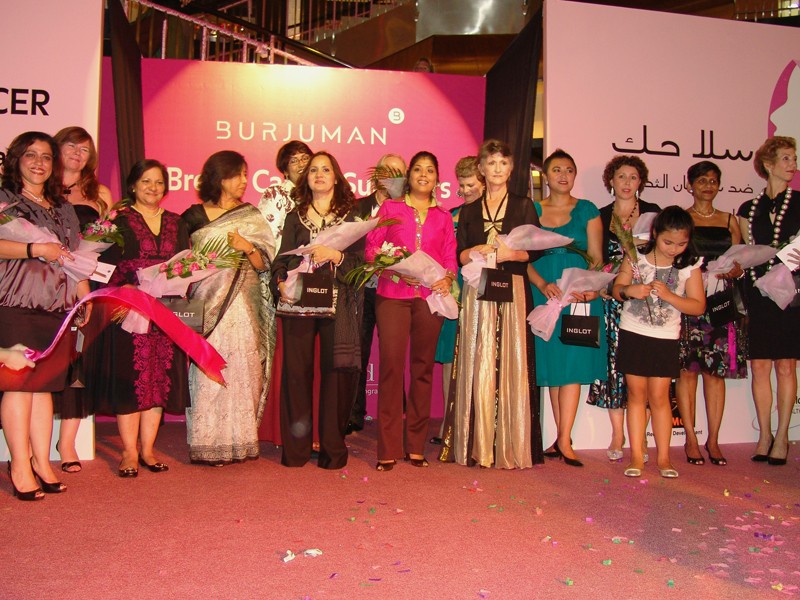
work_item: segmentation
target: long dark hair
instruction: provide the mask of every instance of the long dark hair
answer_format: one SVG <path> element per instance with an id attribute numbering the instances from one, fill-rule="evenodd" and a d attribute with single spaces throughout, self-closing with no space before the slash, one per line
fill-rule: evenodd
<path id="1" fill-rule="evenodd" d="M 126 180 L 126 199 L 125 203 L 131 205 L 136 202 L 135 194 L 133 189 L 135 185 L 142 177 L 145 172 L 153 168 L 158 168 L 161 172 L 165 184 L 165 188 L 163 197 L 166 197 L 168 193 L 168 173 L 166 168 L 160 161 L 153 159 L 143 159 L 138 161 L 133 165 L 129 174 Z"/>
<path id="2" fill-rule="evenodd" d="M 95 144 L 91 136 L 84 128 L 77 126 L 71 126 L 62 129 L 55 134 L 54 138 L 60 150 L 61 146 L 68 143 L 78 144 L 84 142 L 88 143 L 89 149 L 89 156 L 86 164 L 81 171 L 78 182 L 79 188 L 85 198 L 104 204 L 99 197 L 99 182 L 96 175 L 96 171 L 98 163 L 98 156 Z"/>
<path id="3" fill-rule="evenodd" d="M 338 162 L 333 155 L 325 151 L 321 151 L 313 154 L 291 194 L 296 203 L 295 210 L 302 215 L 306 215 L 313 198 L 313 194 L 308 184 L 308 180 L 311 164 L 316 157 L 324 156 L 329 159 L 333 169 L 335 180 L 331 205 L 331 211 L 338 217 L 343 217 L 347 215 L 354 205 L 355 199 L 352 189 L 343 174 Z"/>
<path id="4" fill-rule="evenodd" d="M 672 205 L 665 208 L 657 215 L 651 226 L 650 239 L 640 252 L 646 254 L 654 250 L 658 235 L 666 231 L 687 231 L 689 237 L 687 246 L 683 252 L 674 258 L 673 267 L 681 269 L 694 263 L 698 256 L 693 239 L 694 223 L 690 214 L 682 208 L 676 205 Z"/>
<path id="5" fill-rule="evenodd" d="M 46 133 L 38 131 L 27 131 L 14 138 L 8 147 L 3 166 L 2 188 L 17 194 L 21 194 L 23 187 L 22 176 L 20 170 L 20 159 L 32 144 L 38 141 L 46 142 L 50 146 L 53 157 L 51 174 L 44 184 L 44 195 L 52 204 L 57 205 L 62 202 L 62 168 L 59 157 L 59 147 L 53 137 Z"/>
<path id="6" fill-rule="evenodd" d="M 244 156 L 237 152 L 229 150 L 213 153 L 205 162 L 202 168 L 198 190 L 198 195 L 202 201 L 218 204 L 222 195 L 222 181 L 239 175 L 247 166 Z"/>

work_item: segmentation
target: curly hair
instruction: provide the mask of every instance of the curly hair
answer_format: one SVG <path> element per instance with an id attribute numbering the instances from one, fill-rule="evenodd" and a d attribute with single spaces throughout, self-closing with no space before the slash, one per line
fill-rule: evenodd
<path id="1" fill-rule="evenodd" d="M 47 143 L 50 147 L 52 155 L 52 171 L 50 176 L 44 184 L 44 195 L 52 204 L 57 205 L 63 201 L 62 195 L 62 169 L 59 157 L 59 147 L 53 137 L 46 133 L 38 131 L 27 131 L 14 138 L 8 147 L 3 166 L 2 188 L 17 194 L 22 193 L 23 183 L 20 168 L 20 161 L 23 155 L 33 143 L 40 141 Z"/>
<path id="2" fill-rule="evenodd" d="M 89 156 L 86 164 L 81 171 L 78 182 L 79 189 L 85 198 L 104 204 L 99 197 L 99 182 L 96 175 L 96 171 L 98 163 L 98 156 L 95 144 L 91 136 L 84 128 L 77 126 L 71 126 L 62 129 L 55 134 L 54 138 L 59 148 L 68 143 L 76 144 L 87 143 L 89 147 Z"/>
<path id="3" fill-rule="evenodd" d="M 160 161 L 153 159 L 143 159 L 138 161 L 133 165 L 129 174 L 126 180 L 126 199 L 125 204 L 132 204 L 136 201 L 134 189 L 135 185 L 143 176 L 145 172 L 153 168 L 158 168 L 160 171 L 165 184 L 164 197 L 168 195 L 168 175 L 167 168 Z"/>
<path id="4" fill-rule="evenodd" d="M 313 161 L 319 156 L 328 157 L 334 173 L 334 181 L 333 196 L 330 209 L 337 217 L 345 217 L 353 207 L 355 200 L 354 194 L 350 185 L 345 178 L 338 162 L 333 155 L 325 151 L 320 151 L 312 155 L 307 167 L 303 172 L 291 194 L 296 203 L 295 210 L 302 215 L 306 215 L 313 198 L 313 194 L 308 184 L 308 179 Z"/>
<path id="5" fill-rule="evenodd" d="M 239 175 L 243 169 L 247 169 L 247 164 L 244 156 L 237 152 L 228 150 L 213 153 L 205 162 L 199 177 L 198 196 L 203 201 L 218 204 L 222 195 L 222 181 Z"/>
<path id="6" fill-rule="evenodd" d="M 288 171 L 289 162 L 294 154 L 303 153 L 311 156 L 313 153 L 309 146 L 304 142 L 297 140 L 291 140 L 282 146 L 279 150 L 276 157 L 276 165 L 281 174 L 285 175 Z"/>
<path id="7" fill-rule="evenodd" d="M 625 155 L 617 155 L 610 160 L 605 167 L 602 175 L 602 179 L 607 191 L 611 193 L 612 187 L 612 182 L 615 174 L 618 169 L 624 166 L 630 166 L 637 170 L 640 180 L 638 191 L 642 193 L 648 180 L 649 172 L 645 163 L 639 158 L 635 156 Z"/>
<path id="8" fill-rule="evenodd" d="M 769 138 L 756 150 L 753 162 L 754 168 L 757 174 L 763 179 L 768 179 L 769 175 L 764 163 L 774 163 L 777 159 L 778 150 L 787 148 L 797 151 L 795 138 L 783 136 L 774 136 Z"/>
<path id="9" fill-rule="evenodd" d="M 482 183 L 484 183 L 485 179 L 478 169 L 478 160 L 477 156 L 467 156 L 458 160 L 455 166 L 455 174 L 457 178 L 466 178 L 474 176 Z"/>

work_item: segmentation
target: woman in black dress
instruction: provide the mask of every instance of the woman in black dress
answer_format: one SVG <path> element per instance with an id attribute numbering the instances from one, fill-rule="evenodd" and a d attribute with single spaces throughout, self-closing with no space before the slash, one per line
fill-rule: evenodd
<path id="1" fill-rule="evenodd" d="M 119 477 L 137 477 L 139 464 L 154 472 L 167 471 L 167 465 L 157 460 L 154 453 L 154 445 L 164 410 L 176 414 L 182 414 L 188 401 L 187 356 L 154 325 L 147 334 L 130 334 L 115 324 L 104 331 L 97 343 L 104 362 L 90 380 L 89 393 L 93 399 L 96 413 L 116 415 L 123 446 L 122 456 L 118 471 Z M 167 170 L 159 161 L 147 159 L 136 162 L 125 183 L 130 204 L 120 209 L 114 222 L 124 235 L 124 250 L 115 245 L 103 254 L 102 261 L 117 265 L 108 286 L 138 285 L 137 270 L 169 260 L 174 254 L 189 247 L 189 239 L 186 226 L 179 215 L 164 210 L 159 206 L 166 194 Z"/>
<path id="2" fill-rule="evenodd" d="M 789 306 L 784 311 L 752 285 L 778 262 L 776 258 L 763 265 L 750 269 L 745 278 L 749 323 L 749 347 L 752 375 L 752 390 L 760 433 L 753 461 L 785 466 L 789 449 L 788 430 L 797 393 L 796 363 L 800 355 L 800 307 Z M 769 245 L 779 247 L 795 236 L 800 229 L 800 197 L 794 197 L 790 185 L 797 169 L 796 140 L 790 137 L 775 136 L 766 140 L 756 152 L 754 160 L 755 171 L 767 182 L 761 195 L 743 204 L 738 212 L 743 237 L 746 243 Z M 773 402 L 773 391 L 770 377 L 774 366 L 776 376 L 778 425 L 774 437 L 771 428 L 771 413 Z M 800 263 L 800 256 L 795 252 L 792 269 L 796 271 Z"/>
<path id="3" fill-rule="evenodd" d="M 738 379 L 747 378 L 746 341 L 742 327 L 736 322 L 714 326 L 707 312 L 698 316 L 683 315 L 683 329 L 681 339 L 681 375 L 676 385 L 677 402 L 686 435 L 685 451 L 688 464 L 701 465 L 705 462 L 700 451 L 694 429 L 698 375 L 702 375 L 703 388 L 708 428 L 705 448 L 713 465 L 724 465 L 728 463 L 719 449 L 718 438 L 725 405 L 725 378 Z M 699 255 L 705 258 L 705 264 L 716 259 L 733 245 L 741 243 L 741 233 L 738 221 L 732 214 L 715 209 L 713 202 L 720 188 L 721 172 L 717 165 L 708 161 L 702 161 L 688 168 L 687 179 L 694 202 L 688 210 L 694 223 L 693 242 Z M 706 286 L 708 296 L 734 285 L 732 281 L 744 273 L 737 263 L 729 272 L 711 276 Z"/>
<path id="4" fill-rule="evenodd" d="M 96 147 L 89 133 L 83 127 L 71 126 L 60 130 L 54 137 L 59 147 L 59 153 L 62 170 L 63 196 L 74 208 L 80 222 L 81 232 L 90 223 L 107 213 L 112 203 L 110 190 L 98 182 L 96 174 L 98 159 Z M 64 390 L 54 394 L 54 411 L 60 422 L 57 448 L 62 459 L 61 468 L 63 472 L 74 473 L 82 469 L 75 447 L 75 443 L 81 420 L 91 414 L 91 402 L 83 388 L 70 386 L 69 380 Z M 95 337 L 99 334 L 101 323 L 106 320 L 97 316 L 94 322 L 82 330 L 85 339 L 83 347 L 88 348 Z M 87 351 L 83 363 L 86 372 L 92 368 L 93 360 Z M 95 308 L 102 311 L 105 307 L 101 304 Z"/>

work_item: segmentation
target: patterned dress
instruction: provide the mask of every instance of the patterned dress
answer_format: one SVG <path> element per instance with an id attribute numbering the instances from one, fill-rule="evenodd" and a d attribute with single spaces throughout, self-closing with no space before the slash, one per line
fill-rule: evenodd
<path id="1" fill-rule="evenodd" d="M 747 378 L 747 348 L 745 330 L 740 321 L 716 327 L 711 324 L 708 313 L 696 317 L 684 315 L 681 342 L 681 368 L 696 373 L 707 373 L 723 378 L 738 379 Z M 715 227 L 695 226 L 693 240 L 700 255 L 706 259 L 705 264 L 717 258 L 731 246 L 731 235 L 728 227 Z M 717 289 L 713 281 L 708 284 L 708 295 L 714 294 Z M 719 280 L 718 290 L 735 284 Z"/>
<path id="2" fill-rule="evenodd" d="M 612 298 L 604 298 L 603 305 L 606 338 L 608 351 L 607 376 L 605 380 L 597 380 L 591 384 L 587 400 L 587 404 L 609 409 L 627 408 L 627 388 L 625 382 L 624 375 L 617 370 L 616 361 L 618 348 L 619 325 L 623 304 Z M 600 209 L 601 220 L 603 224 L 604 240 L 603 239 L 604 263 L 621 261 L 623 254 L 619 240 L 610 230 L 614 204 L 612 203 Z M 657 205 L 639 200 L 639 214 L 661 211 Z"/>
<path id="3" fill-rule="evenodd" d="M 97 342 L 97 351 L 103 360 L 88 381 L 87 393 L 93 400 L 96 413 L 110 415 L 127 414 L 159 407 L 170 413 L 182 414 L 188 402 L 188 365 L 185 353 L 154 325 L 148 334 L 132 334 L 125 331 L 119 325 L 113 324 L 104 330 Z M 114 222 L 124 234 L 124 250 L 115 245 L 104 253 L 101 261 L 117 265 L 108 286 L 119 286 L 138 283 L 136 270 L 166 261 L 178 252 L 190 246 L 186 227 L 177 214 L 166 211 L 162 213 L 161 230 L 157 236 L 148 228 L 142 216 L 131 207 L 120 210 Z"/>

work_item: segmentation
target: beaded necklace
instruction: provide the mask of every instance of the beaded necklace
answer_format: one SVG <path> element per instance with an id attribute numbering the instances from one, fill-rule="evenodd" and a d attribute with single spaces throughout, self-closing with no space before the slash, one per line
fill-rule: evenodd
<path id="1" fill-rule="evenodd" d="M 651 290 L 650 295 L 653 299 L 656 306 L 656 314 L 663 319 L 664 316 L 663 305 L 663 301 L 660 296 L 656 295 L 655 290 Z M 673 275 L 674 271 L 674 262 L 670 267 L 666 277 L 663 281 L 668 287 L 674 283 Z M 658 274 L 658 268 L 655 248 L 653 251 L 653 266 L 655 267 L 654 278 L 653 280 L 660 280 Z"/>
<path id="2" fill-rule="evenodd" d="M 782 221 L 788 208 L 792 193 L 792 187 L 787 187 L 781 206 L 778 210 L 775 220 L 773 230 L 773 238 L 769 245 L 776 248 L 778 247 L 780 238 Z M 753 236 L 753 222 L 756 209 L 760 199 L 766 192 L 766 187 L 759 196 L 753 199 L 748 216 L 748 231 L 750 244 L 755 244 Z M 775 263 L 777 257 L 773 257 L 768 262 L 768 266 L 767 271 L 769 271 Z M 755 269 L 751 267 L 750 272 L 751 279 L 755 284 L 756 278 Z"/>

